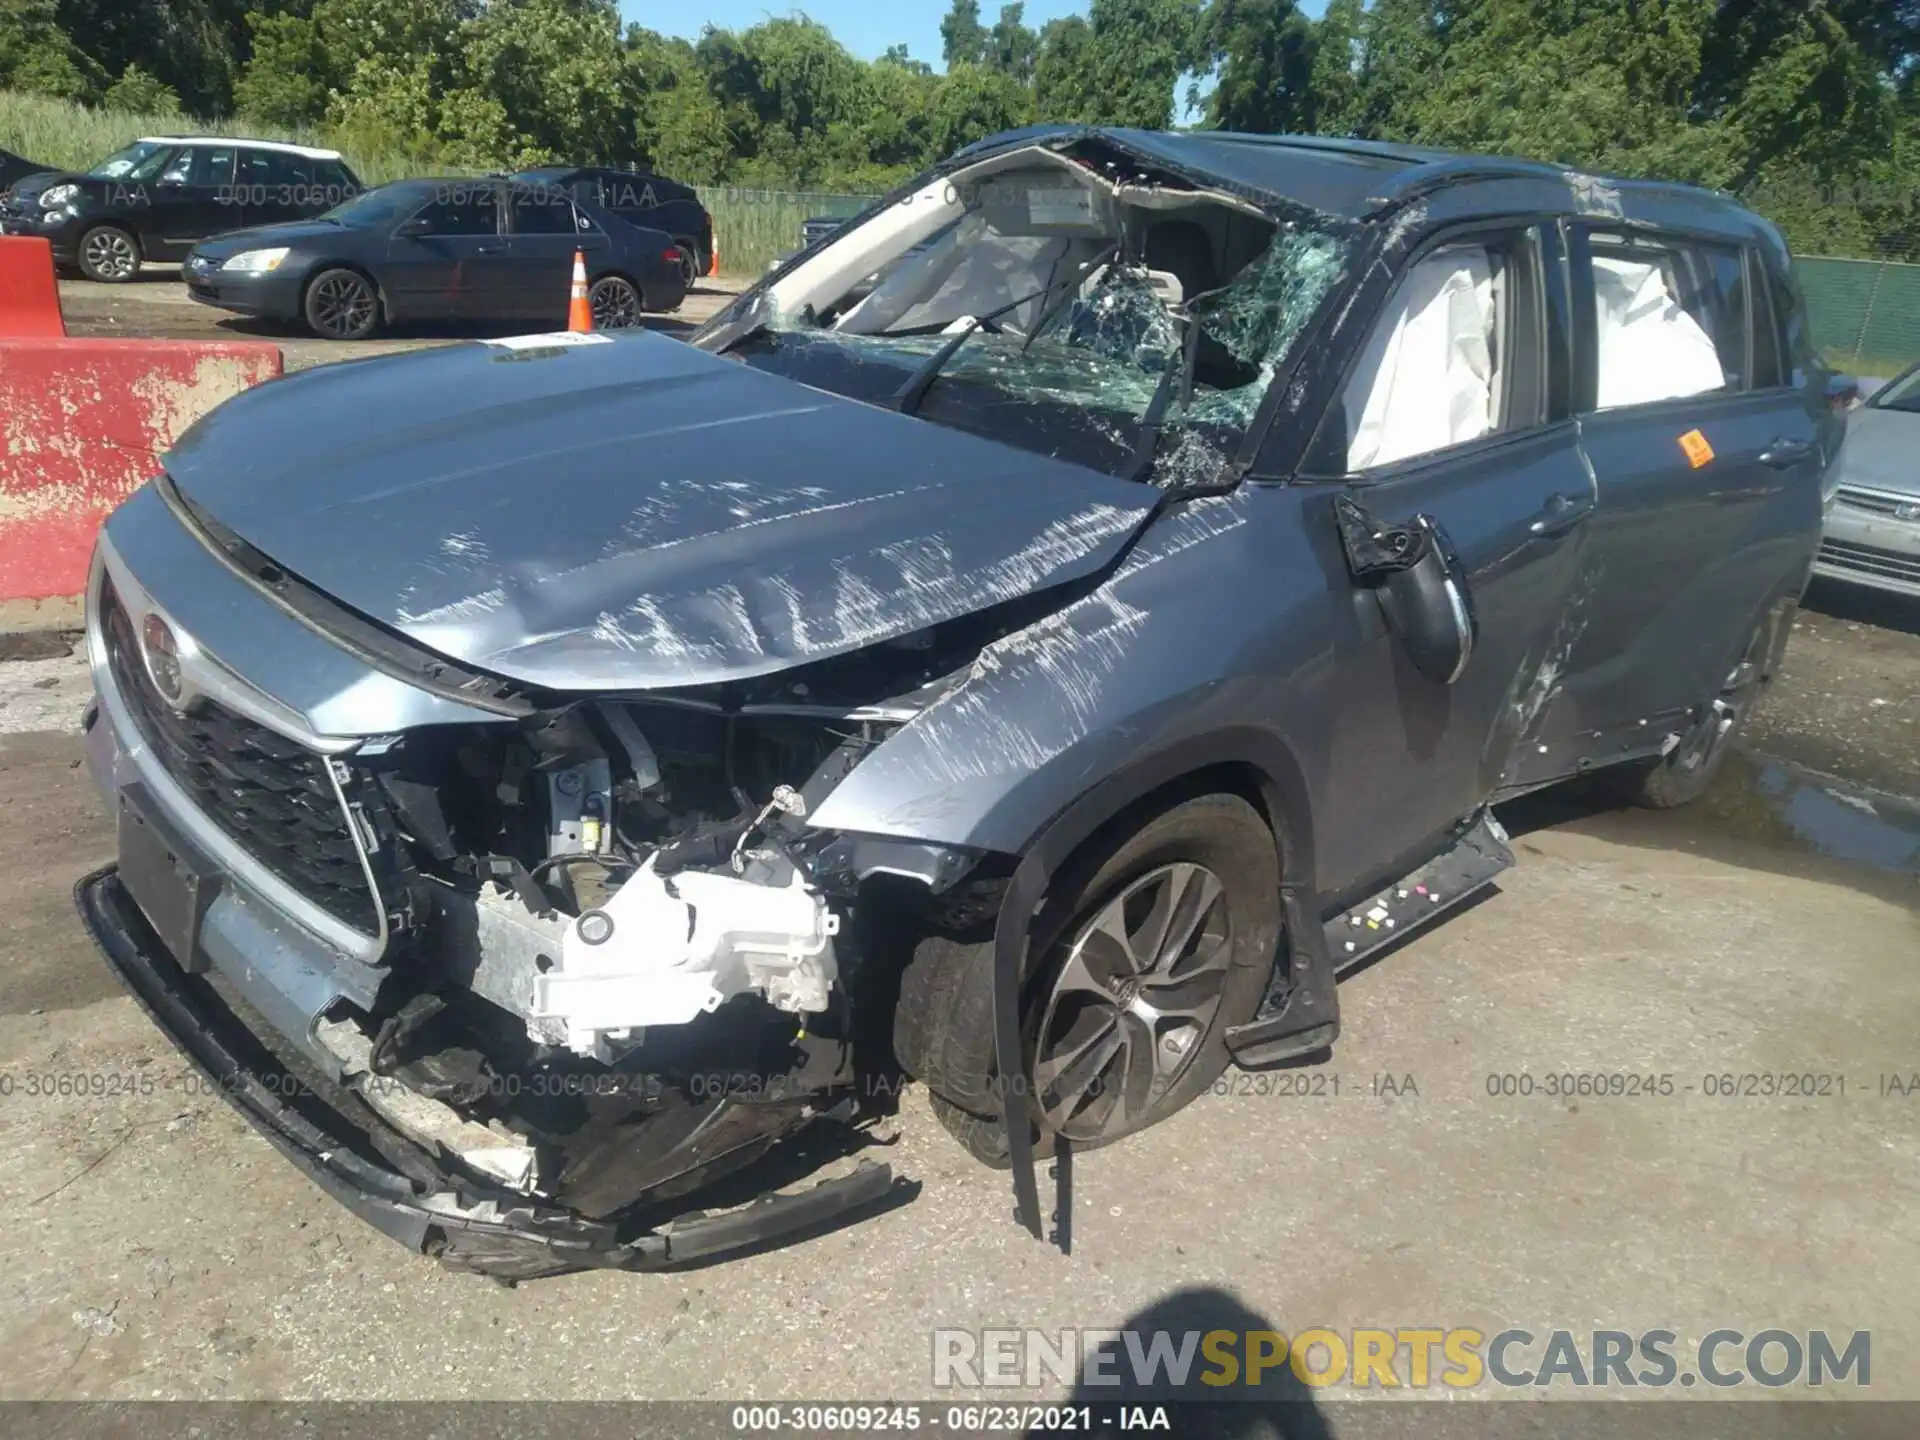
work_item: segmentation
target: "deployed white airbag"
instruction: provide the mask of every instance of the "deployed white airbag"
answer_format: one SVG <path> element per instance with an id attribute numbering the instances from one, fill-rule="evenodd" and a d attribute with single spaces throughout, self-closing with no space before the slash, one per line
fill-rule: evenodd
<path id="1" fill-rule="evenodd" d="M 850 333 L 882 333 L 890 330 L 932 328 L 964 316 L 988 314 L 1024 296 L 1036 296 L 1031 303 L 1006 314 L 1000 322 L 1005 328 L 1024 333 L 1044 303 L 1043 292 L 1055 274 L 1066 274 L 1073 241 L 1062 236 L 1000 234 L 992 230 L 983 216 L 974 213 L 924 253 L 906 258 L 863 300 L 843 317 L 835 329 Z"/>
<path id="2" fill-rule="evenodd" d="M 1713 391 L 1728 383 L 1713 340 L 1694 317 L 1685 310 L 1671 292 L 1658 264 L 1597 255 L 1593 260 L 1598 346 L 1597 405 L 1601 408 L 1638 404 Z"/>
<path id="3" fill-rule="evenodd" d="M 1496 305 L 1489 258 L 1484 246 L 1452 246 L 1426 257 L 1411 268 L 1391 303 L 1389 315 L 1378 325 L 1344 398 L 1350 423 L 1348 466 L 1354 472 L 1479 438 L 1495 426 L 1491 337 Z"/>

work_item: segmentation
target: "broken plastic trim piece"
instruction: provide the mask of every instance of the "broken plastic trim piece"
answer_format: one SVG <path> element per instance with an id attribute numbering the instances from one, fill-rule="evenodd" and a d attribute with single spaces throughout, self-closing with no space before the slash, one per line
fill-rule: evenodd
<path id="1" fill-rule="evenodd" d="M 537 1150 L 532 1144 L 495 1133 L 486 1126 L 463 1118 L 447 1104 L 412 1090 L 394 1077 L 374 1074 L 371 1040 L 352 1020 L 322 1020 L 315 1029 L 316 1040 L 340 1063 L 343 1078 L 368 1106 L 408 1138 L 434 1152 L 448 1154 L 480 1176 L 523 1194 L 534 1194 L 540 1183 Z"/>
<path id="2" fill-rule="evenodd" d="M 1337 525 L 1350 572 L 1357 580 L 1411 569 L 1424 558 L 1429 542 L 1428 534 L 1416 525 L 1396 526 L 1383 524 L 1349 495 L 1337 495 L 1334 501 Z"/>

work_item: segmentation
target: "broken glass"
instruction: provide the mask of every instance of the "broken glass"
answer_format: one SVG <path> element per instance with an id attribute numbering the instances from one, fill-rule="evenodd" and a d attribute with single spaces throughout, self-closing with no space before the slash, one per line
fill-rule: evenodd
<path id="1" fill-rule="evenodd" d="M 1169 306 L 1142 269 L 1124 264 L 1105 267 L 1090 286 L 1053 310 L 1032 336 L 982 329 L 952 354 L 940 372 L 941 383 L 958 380 L 991 386 L 1014 398 L 1077 407 L 1138 431 L 1167 367 L 1182 363 L 1184 328 L 1197 323 L 1201 332 L 1190 393 L 1171 407 L 1151 480 L 1164 486 L 1203 483 L 1224 466 L 1234 434 L 1243 430 L 1310 319 L 1344 276 L 1353 241 L 1345 231 L 1292 225 L 1278 227 L 1268 249 L 1224 287 L 1195 298 L 1185 312 Z M 911 368 L 941 346 L 942 334 L 857 334 L 814 323 L 810 315 L 780 315 L 765 307 L 742 328 L 783 332 L 844 350 L 850 358 Z"/>

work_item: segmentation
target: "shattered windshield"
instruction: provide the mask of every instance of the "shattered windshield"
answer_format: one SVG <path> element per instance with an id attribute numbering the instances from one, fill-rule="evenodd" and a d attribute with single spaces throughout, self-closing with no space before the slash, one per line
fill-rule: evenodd
<path id="1" fill-rule="evenodd" d="M 958 392 L 969 385 L 993 392 L 978 414 L 1005 418 L 1007 401 L 1070 408 L 1075 422 L 1108 438 L 1114 456 L 1137 451 L 1145 431 L 1150 463 L 1138 476 L 1160 484 L 1203 483 L 1226 458 L 1307 324 L 1346 273 L 1352 233 L 1335 224 L 1277 223 L 1204 200 L 1170 214 L 1128 210 L 1090 188 L 1062 193 L 1057 178 L 1044 203 L 1033 189 L 1017 207 L 987 199 L 928 239 L 911 236 L 843 293 L 794 306 L 805 285 L 776 282 L 744 311 L 739 330 L 721 346 L 829 389 L 848 388 L 800 368 L 803 349 L 822 373 L 853 372 L 872 387 L 860 397 L 887 403 L 901 377 L 932 366 L 928 399 L 903 405 L 931 419 L 994 433 L 992 419 L 974 425 Z M 844 240 L 800 268 L 830 262 Z"/>

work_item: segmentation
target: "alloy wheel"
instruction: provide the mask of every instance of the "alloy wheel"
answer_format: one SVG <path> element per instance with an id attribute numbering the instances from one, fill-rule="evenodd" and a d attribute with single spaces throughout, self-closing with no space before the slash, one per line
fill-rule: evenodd
<path id="1" fill-rule="evenodd" d="M 328 338 L 341 339 L 358 338 L 372 328 L 376 301 L 372 289 L 362 277 L 345 271 L 337 271 L 320 277 L 315 283 L 308 297 L 308 316 L 315 329 Z"/>
<path id="2" fill-rule="evenodd" d="M 132 239 L 124 232 L 107 226 L 90 231 L 84 238 L 82 248 L 83 267 L 95 278 L 106 281 L 119 281 L 130 279 L 137 271 L 139 264 L 138 250 Z"/>
<path id="3" fill-rule="evenodd" d="M 1233 953 L 1231 923 L 1222 882 L 1209 868 L 1178 861 L 1145 872 L 1104 903 L 1072 935 L 1047 1000 L 1037 1036 L 1033 1076 L 1037 1103 L 1052 1129 L 1076 1143 L 1092 1144 L 1135 1128 L 1172 1089 L 1203 1046 L 1221 1001 Z"/>
<path id="4" fill-rule="evenodd" d="M 593 322 L 596 329 L 632 328 L 641 322 L 641 302 L 639 294 L 630 282 L 618 276 L 606 276 L 594 283 L 589 293 Z"/>

